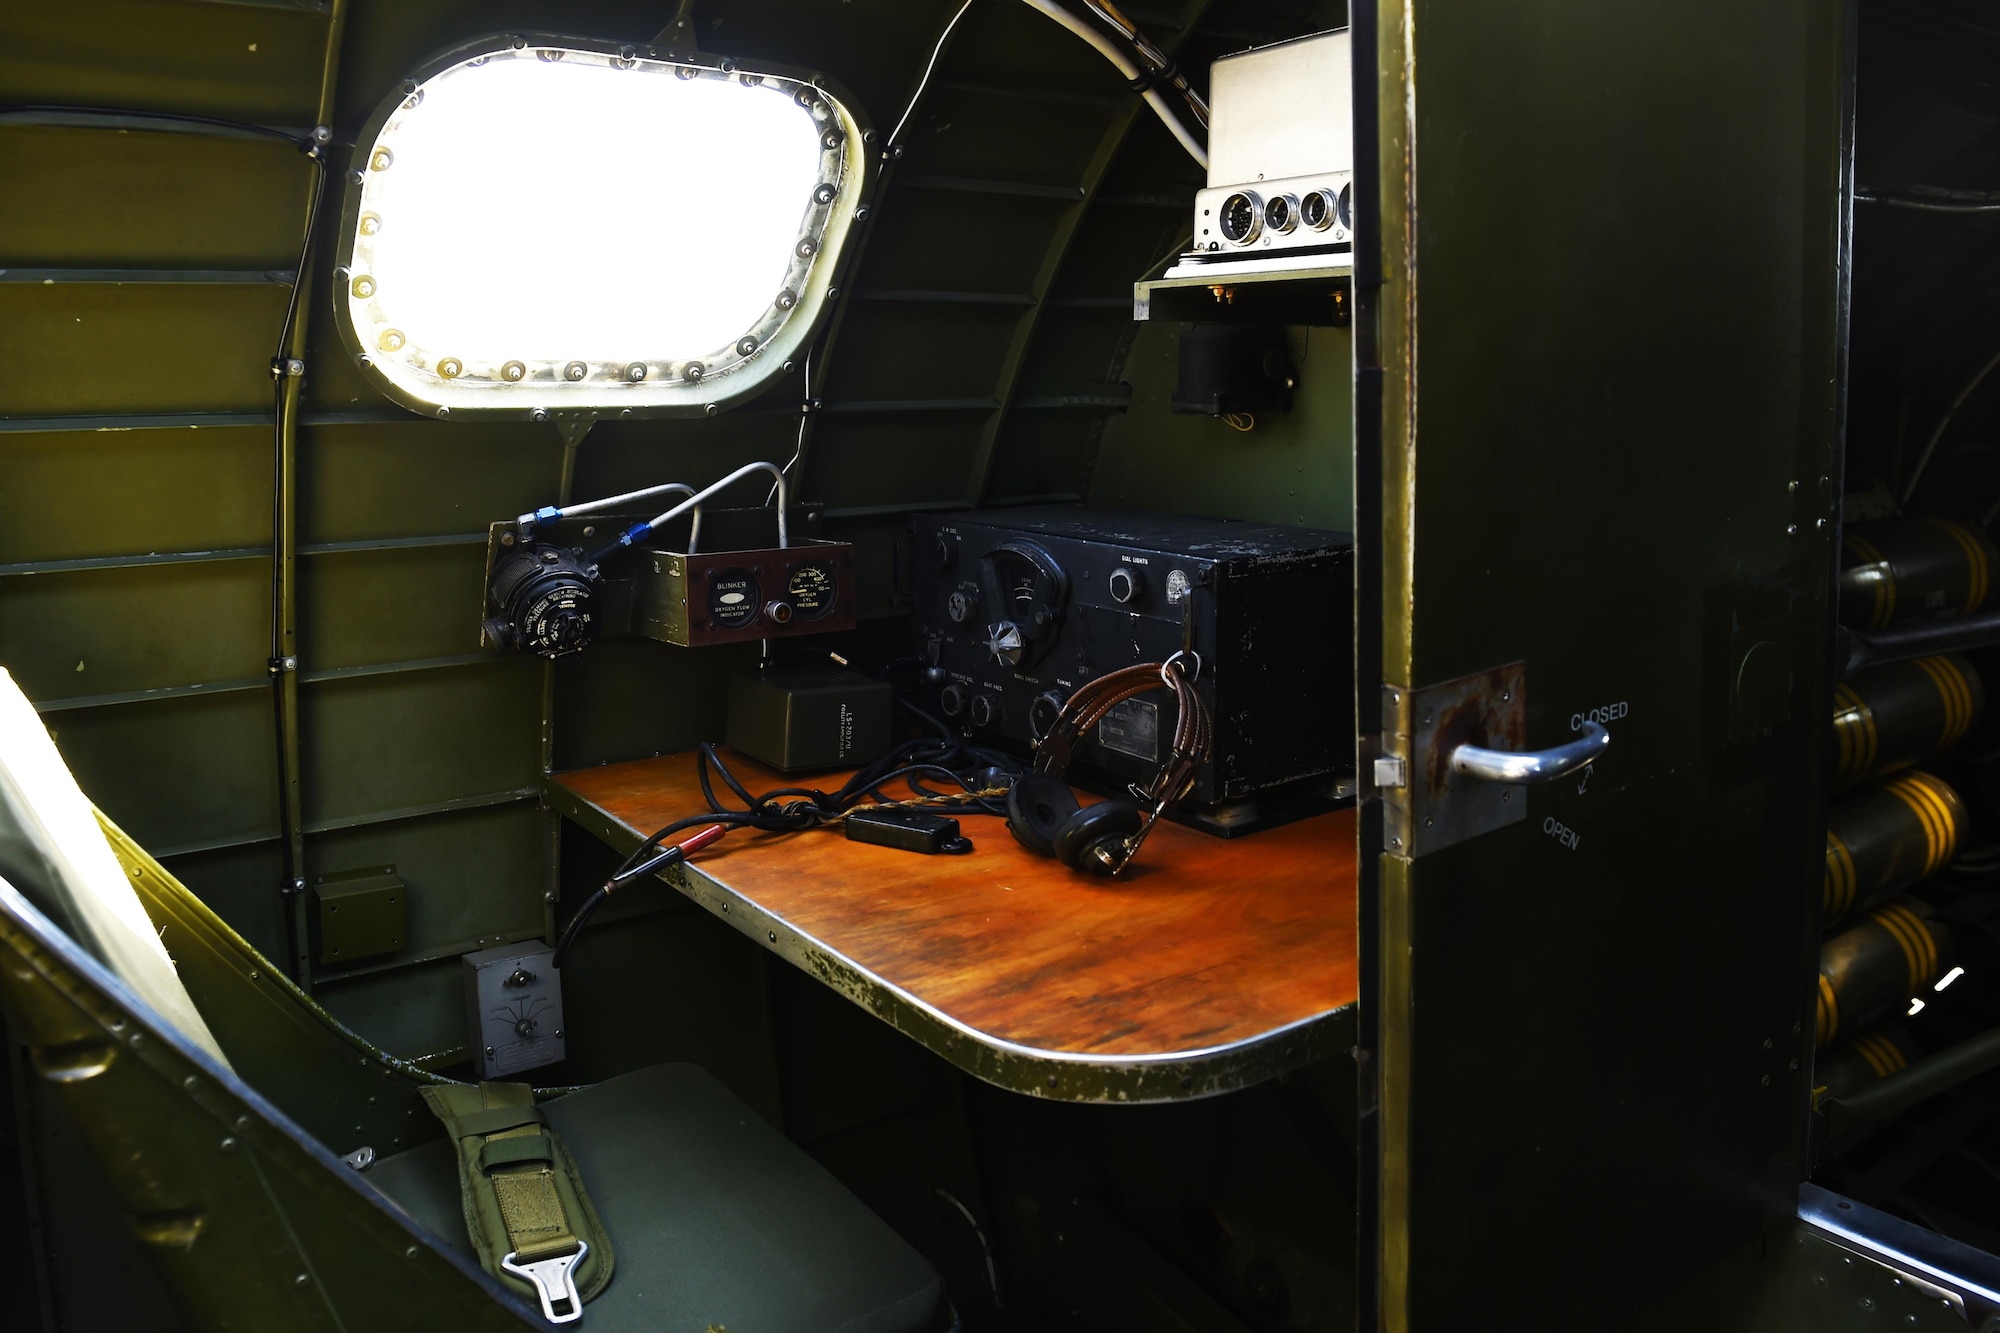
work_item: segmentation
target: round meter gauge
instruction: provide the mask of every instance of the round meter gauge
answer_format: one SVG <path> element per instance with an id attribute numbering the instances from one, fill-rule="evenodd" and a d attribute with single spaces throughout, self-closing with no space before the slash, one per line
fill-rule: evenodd
<path id="1" fill-rule="evenodd" d="M 717 628 L 736 629 L 747 625 L 756 617 L 760 603 L 759 589 L 754 571 L 739 567 L 721 571 L 710 580 L 707 601 L 709 615 Z"/>
<path id="2" fill-rule="evenodd" d="M 830 563 L 816 562 L 800 566 L 791 575 L 787 585 L 787 595 L 798 617 L 802 619 L 817 618 L 833 609 L 837 591 L 836 575 Z"/>

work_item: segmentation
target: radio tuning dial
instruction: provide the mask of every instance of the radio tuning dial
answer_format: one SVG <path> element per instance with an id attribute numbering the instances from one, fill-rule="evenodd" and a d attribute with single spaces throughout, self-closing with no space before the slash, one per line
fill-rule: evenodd
<path id="1" fill-rule="evenodd" d="M 950 718 L 957 718 L 964 713 L 966 706 L 965 690 L 958 683 L 951 683 L 944 686 L 940 693 L 939 700 L 940 706 L 945 715 Z"/>
<path id="2" fill-rule="evenodd" d="M 973 698 L 970 708 L 970 720 L 975 727 L 985 728 L 993 725 L 997 719 L 998 709 L 991 695 L 981 694 Z"/>
<path id="3" fill-rule="evenodd" d="M 1129 567 L 1121 566 L 1111 573 L 1108 580 L 1108 589 L 1114 601 L 1122 605 L 1130 603 L 1138 598 L 1144 590 L 1143 574 Z"/>

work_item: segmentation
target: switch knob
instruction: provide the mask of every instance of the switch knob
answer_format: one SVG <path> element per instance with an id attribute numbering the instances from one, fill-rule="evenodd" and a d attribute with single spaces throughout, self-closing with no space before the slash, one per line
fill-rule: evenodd
<path id="1" fill-rule="evenodd" d="M 962 590 L 955 590 L 947 598 L 947 612 L 954 623 L 964 623 L 972 617 L 975 609 L 975 602 L 973 596 Z"/>
<path id="2" fill-rule="evenodd" d="M 940 693 L 940 706 L 946 717 L 957 718 L 965 712 L 967 702 L 965 689 L 956 682 L 944 686 Z"/>
<path id="3" fill-rule="evenodd" d="M 993 725 L 998 716 L 998 709 L 992 697 L 981 693 L 973 698 L 970 709 L 970 717 L 974 726 L 984 728 Z"/>
<path id="4" fill-rule="evenodd" d="M 1019 627 L 1010 621 L 1003 621 L 989 626 L 989 633 L 985 646 L 996 663 L 1012 666 L 1021 661 L 1026 641 Z"/>
<path id="5" fill-rule="evenodd" d="M 1033 739 L 1039 741 L 1048 735 L 1061 711 L 1064 701 L 1063 697 L 1054 691 L 1048 691 L 1036 697 L 1030 705 L 1029 716 L 1030 729 Z"/>

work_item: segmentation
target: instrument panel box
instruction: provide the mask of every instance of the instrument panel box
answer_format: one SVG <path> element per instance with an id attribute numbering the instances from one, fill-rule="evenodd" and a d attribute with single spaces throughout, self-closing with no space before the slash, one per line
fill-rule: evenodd
<path id="1" fill-rule="evenodd" d="M 644 636 L 675 645 L 690 647 L 853 629 L 855 622 L 853 547 L 845 543 L 810 539 L 784 548 L 682 552 L 643 548 L 636 555 L 632 594 L 632 629 Z"/>
<path id="2" fill-rule="evenodd" d="M 1183 808 L 1189 822 L 1225 835 L 1323 810 L 1352 792 L 1354 761 L 1352 641 L 1352 538 L 1341 532 L 1069 506 L 1043 506 L 915 516 L 912 525 L 913 623 L 925 708 L 982 743 L 1029 754 L 1071 692 L 1110 670 L 1166 658 L 1185 647 L 1199 668 L 1194 682 L 1216 718 L 1215 746 Z M 1152 779 L 1172 731 L 1171 696 L 1164 687 L 1115 709 L 1077 748 L 1071 776 L 1116 791 Z"/>
<path id="3" fill-rule="evenodd" d="M 790 508 L 790 545 L 778 547 L 775 511 L 767 508 L 706 510 L 699 528 L 688 515 L 660 527 L 651 544 L 611 553 L 597 571 L 578 571 L 584 552 L 645 515 L 604 514 L 556 520 L 526 535 L 514 519 L 495 523 L 489 530 L 479 645 L 488 650 L 523 648 L 556 657 L 599 642 L 639 635 L 686 648 L 842 631 L 854 628 L 856 599 L 853 546 L 817 537 L 824 516 L 821 505 L 797 505 Z M 521 551 L 539 555 L 553 570 L 575 572 L 576 578 L 551 580 L 546 595 L 522 597 L 527 626 L 509 626 L 511 607 L 498 589 L 508 561 L 519 561 Z M 570 633 L 546 635 L 527 632 L 567 615 Z"/>

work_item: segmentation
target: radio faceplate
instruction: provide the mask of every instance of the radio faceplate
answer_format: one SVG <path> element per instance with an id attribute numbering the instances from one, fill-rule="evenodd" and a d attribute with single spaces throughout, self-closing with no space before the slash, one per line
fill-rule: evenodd
<path id="1" fill-rule="evenodd" d="M 1184 812 L 1191 822 L 1226 834 L 1325 809 L 1353 773 L 1352 690 L 1352 543 L 1347 533 L 1062 506 L 916 516 L 912 521 L 915 647 L 924 671 L 923 706 L 980 742 L 1027 754 L 1071 692 L 1096 676 L 1134 663 L 1163 660 L 1186 645 L 1201 664 L 1195 684 L 1215 713 L 1217 733 L 1212 758 L 1199 769 Z M 1154 776 L 1172 730 L 1171 696 L 1165 687 L 1117 708 L 1077 749 L 1071 776 L 1115 791 Z"/>

